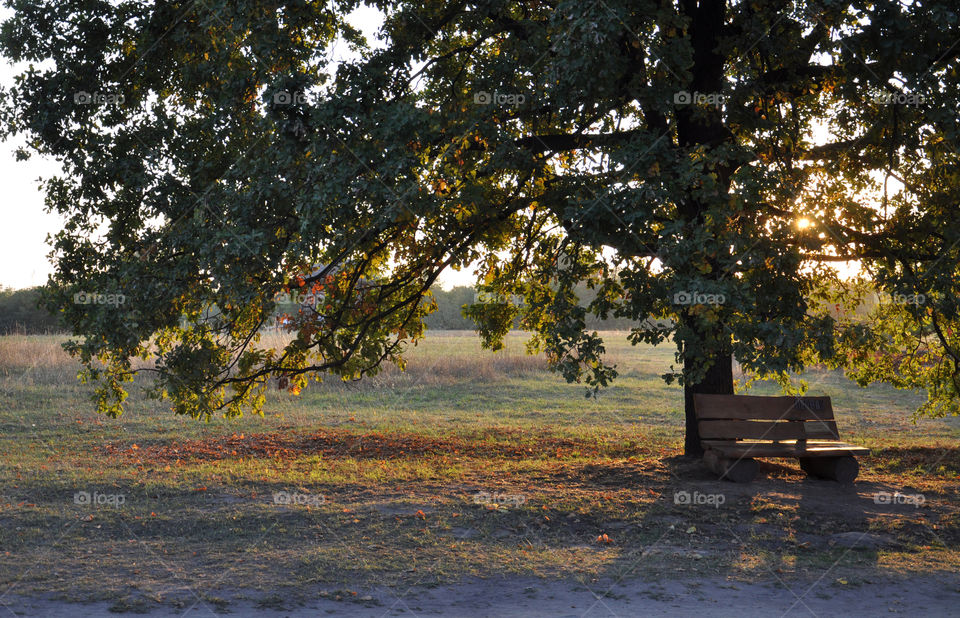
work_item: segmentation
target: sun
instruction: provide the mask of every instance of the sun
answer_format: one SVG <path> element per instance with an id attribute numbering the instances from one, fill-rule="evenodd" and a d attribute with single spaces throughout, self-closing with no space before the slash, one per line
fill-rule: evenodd
<path id="1" fill-rule="evenodd" d="M 813 226 L 813 222 L 809 219 L 804 217 L 797 220 L 796 224 L 797 224 L 798 229 L 803 230 L 807 229 Z"/>

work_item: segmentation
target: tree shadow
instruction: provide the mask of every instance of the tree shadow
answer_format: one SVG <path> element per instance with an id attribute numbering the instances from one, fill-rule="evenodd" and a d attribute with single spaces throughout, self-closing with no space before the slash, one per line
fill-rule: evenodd
<path id="1" fill-rule="evenodd" d="M 957 505 L 929 499 L 923 509 L 876 499 L 882 492 L 906 494 L 917 490 L 893 474 L 874 472 L 921 462 L 951 471 L 960 449 L 893 449 L 863 466 L 868 478 L 847 486 L 806 477 L 794 460 L 763 460 L 757 481 L 745 485 L 719 480 L 698 460 L 673 455 L 620 458 L 597 452 L 552 460 L 540 467 L 523 468 L 530 458 L 556 455 L 556 442 L 542 441 L 524 453 L 475 445 L 475 456 L 515 462 L 511 478 L 495 476 L 460 461 L 466 473 L 457 482 L 428 478 L 376 483 L 338 481 L 246 479 L 200 491 L 195 482 L 146 483 L 128 479 L 95 489 L 128 495 L 123 509 L 85 507 L 73 503 L 74 483 L 51 477 L 23 478 L 0 513 L 0 526 L 22 537 L 14 543 L 12 533 L 3 535 L 9 556 L 0 578 L 7 585 L 19 575 L 15 566 L 37 560 L 51 573 L 68 574 L 91 591 L 141 580 L 147 588 L 187 582 L 214 571 L 234 573 L 226 581 L 267 569 L 276 576 L 267 583 L 304 590 L 332 581 L 404 587 L 439 583 L 478 573 L 494 575 L 508 572 L 571 578 L 599 594 L 616 582 L 650 578 L 741 577 L 791 587 L 796 580 L 823 578 L 828 585 L 845 569 L 882 570 L 881 551 L 913 551 L 938 539 L 956 546 L 960 524 Z M 409 445 L 366 442 L 321 443 L 314 436 L 295 443 L 304 450 L 285 454 L 293 458 L 309 454 L 320 444 L 335 458 L 378 457 L 385 462 L 414 462 L 462 444 L 442 439 L 403 452 Z M 108 554 L 114 567 L 111 575 L 89 557 L 91 551 Z M 297 491 L 323 500 L 282 498 Z M 876 522 L 900 522 L 888 531 Z M 931 535 L 934 516 L 940 527 Z"/>

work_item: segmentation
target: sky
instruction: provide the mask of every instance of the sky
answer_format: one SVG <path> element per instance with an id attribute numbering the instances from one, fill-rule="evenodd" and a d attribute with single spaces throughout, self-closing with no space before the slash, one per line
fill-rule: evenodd
<path id="1" fill-rule="evenodd" d="M 16 162 L 14 156 L 15 147 L 23 144 L 23 139 L 11 140 L 0 143 L 0 209 L 3 213 L 4 224 L 0 226 L 0 286 L 18 288 L 43 284 L 52 269 L 46 258 L 50 248 L 45 243 L 46 235 L 56 233 L 62 226 L 62 221 L 58 215 L 45 212 L 43 196 L 36 181 L 40 176 L 49 177 L 59 172 L 59 166 L 55 162 L 34 157 L 25 162 Z M 14 70 L 7 62 L 0 64 L 0 84 L 6 86 L 12 83 Z"/>

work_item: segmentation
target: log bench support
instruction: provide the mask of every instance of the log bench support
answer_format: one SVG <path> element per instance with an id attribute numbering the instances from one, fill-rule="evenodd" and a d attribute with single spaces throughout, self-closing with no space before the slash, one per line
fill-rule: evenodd
<path id="1" fill-rule="evenodd" d="M 854 456 L 841 456 L 837 457 L 799 457 L 800 467 L 809 475 L 814 477 L 833 480 L 845 484 L 851 483 L 857 478 L 859 471 L 859 464 Z"/>
<path id="2" fill-rule="evenodd" d="M 711 449 L 706 451 L 703 457 L 704 462 L 710 470 L 711 470 L 721 478 L 740 483 L 747 483 L 752 481 L 756 477 L 758 470 L 758 465 L 755 459 L 751 458 L 743 458 L 735 459 L 723 457 L 716 451 Z"/>

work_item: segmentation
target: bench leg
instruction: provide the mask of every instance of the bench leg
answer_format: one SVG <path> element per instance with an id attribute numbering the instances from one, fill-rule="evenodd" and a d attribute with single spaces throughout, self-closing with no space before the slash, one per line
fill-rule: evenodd
<path id="1" fill-rule="evenodd" d="M 799 458 L 801 468 L 811 476 L 834 480 L 843 484 L 852 483 L 859 474 L 859 464 L 854 456 L 840 456 L 838 457 L 813 457 Z"/>
<path id="2" fill-rule="evenodd" d="M 708 449 L 705 453 L 703 458 L 705 465 L 722 479 L 727 479 L 734 482 L 743 483 L 751 482 L 756 477 L 758 470 L 758 464 L 753 458 L 731 459 L 722 457 L 714 450 Z"/>

